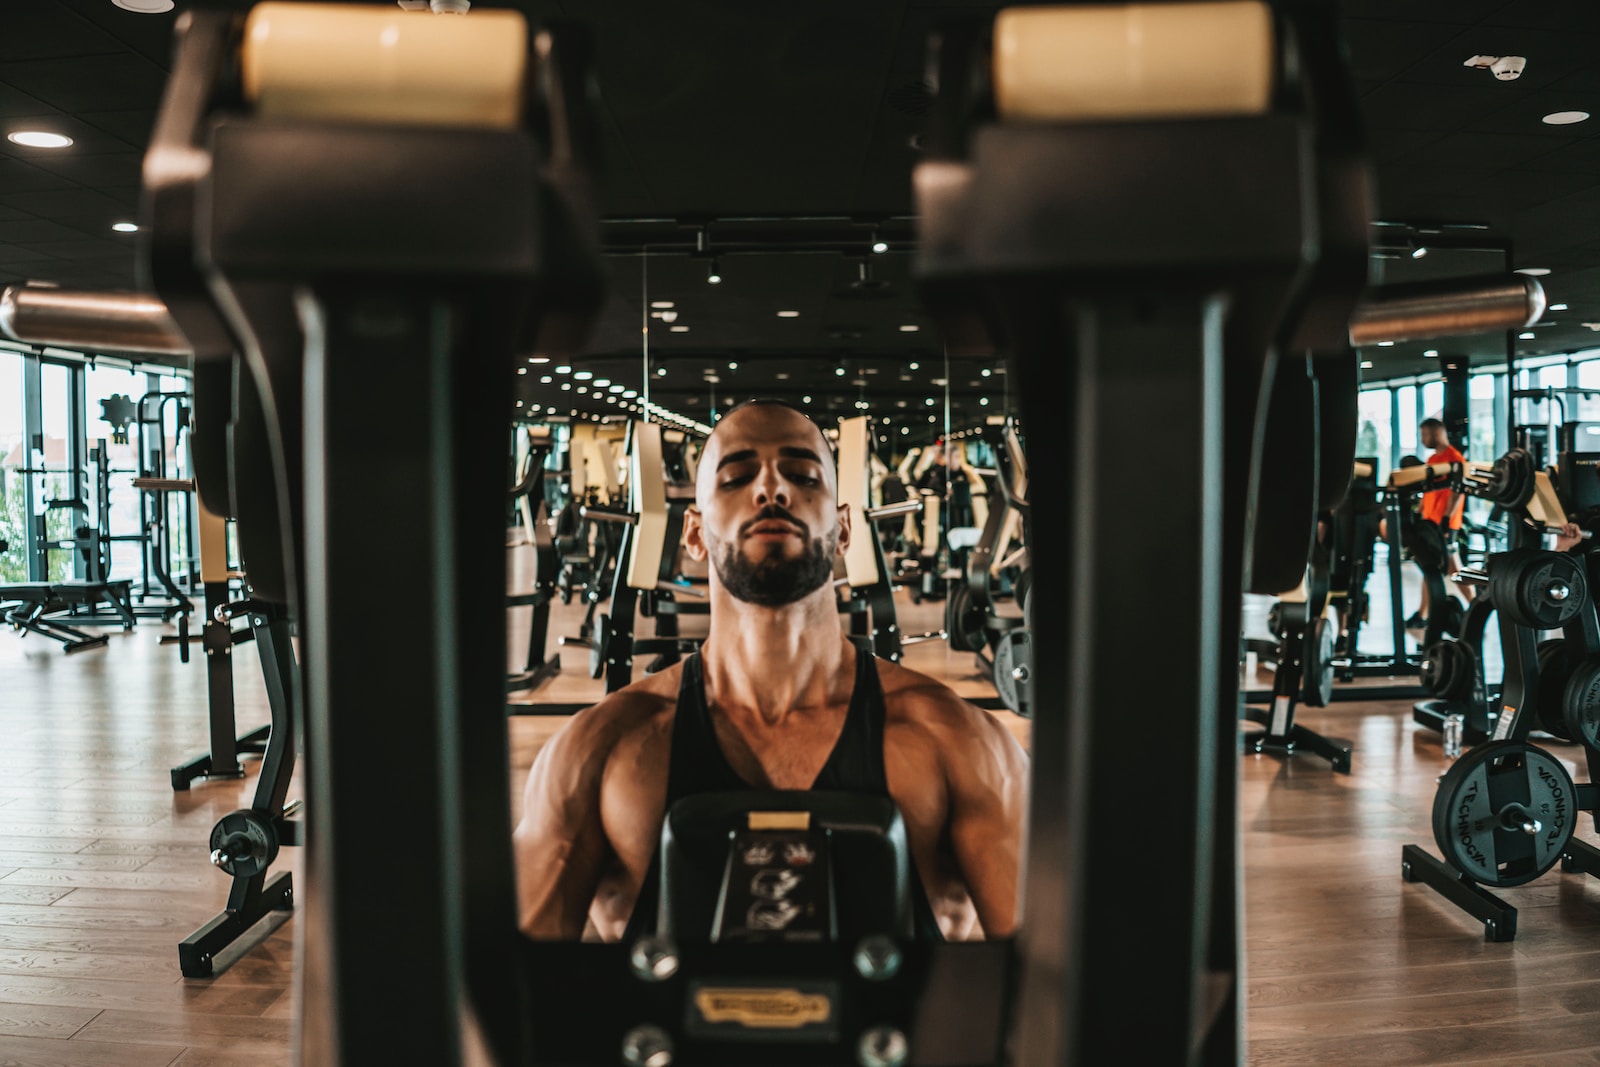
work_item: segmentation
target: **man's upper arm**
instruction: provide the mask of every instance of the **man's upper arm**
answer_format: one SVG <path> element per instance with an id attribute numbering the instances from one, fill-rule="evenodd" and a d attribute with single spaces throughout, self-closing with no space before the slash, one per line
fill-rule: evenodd
<path id="1" fill-rule="evenodd" d="M 601 782 L 615 739 L 614 717 L 601 705 L 579 713 L 548 742 L 535 759 L 525 788 L 523 814 L 514 834 L 520 928 L 532 937 L 577 939 L 582 934 L 587 914 L 610 853 L 601 819 Z"/>
<path id="2" fill-rule="evenodd" d="M 947 705 L 938 718 L 952 735 L 940 744 L 948 786 L 949 830 L 952 846 L 985 933 L 990 938 L 1009 936 L 1016 927 L 1023 823 L 1026 817 L 1028 758 L 1012 735 L 988 714 L 950 694 L 943 701 Z"/>

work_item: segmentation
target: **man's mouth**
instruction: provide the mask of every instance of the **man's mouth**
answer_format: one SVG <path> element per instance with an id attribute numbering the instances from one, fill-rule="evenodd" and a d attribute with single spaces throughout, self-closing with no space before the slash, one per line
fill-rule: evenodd
<path id="1" fill-rule="evenodd" d="M 752 535 L 786 535 L 799 536 L 800 530 L 792 524 L 776 520 L 764 520 L 750 527 L 748 532 Z"/>

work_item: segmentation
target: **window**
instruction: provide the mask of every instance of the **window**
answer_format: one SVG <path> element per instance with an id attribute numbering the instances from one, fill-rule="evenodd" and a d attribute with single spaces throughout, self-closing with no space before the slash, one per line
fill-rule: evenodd
<path id="1" fill-rule="evenodd" d="M 0 554 L 0 582 L 22 582 L 27 580 L 25 547 L 28 529 L 22 468 L 27 466 L 24 444 L 23 387 L 23 358 L 20 353 L 0 350 L 0 539 L 8 546 Z"/>
<path id="2" fill-rule="evenodd" d="M 1363 390 L 1358 397 L 1358 432 L 1356 453 L 1358 457 L 1376 458 L 1380 472 L 1390 469 L 1396 464 L 1391 441 L 1393 391 L 1387 388 Z"/>

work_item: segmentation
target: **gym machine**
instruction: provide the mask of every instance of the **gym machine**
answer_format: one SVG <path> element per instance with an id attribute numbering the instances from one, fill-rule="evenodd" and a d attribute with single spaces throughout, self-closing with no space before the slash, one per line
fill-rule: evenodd
<path id="1" fill-rule="evenodd" d="M 507 672 L 506 693 L 528 692 L 537 689 L 561 670 L 559 654 L 547 655 L 550 609 L 556 593 L 557 574 L 561 567 L 548 519 L 548 506 L 544 490 L 544 461 L 552 446 L 549 428 L 528 428 L 522 471 L 510 494 L 511 509 L 521 522 L 521 534 L 513 527 L 508 533 L 507 549 L 514 557 L 507 569 L 514 585 L 507 590 L 507 610 L 529 608 L 528 639 L 522 667 Z"/>
<path id="2" fill-rule="evenodd" d="M 816 940 L 743 944 L 750 927 L 702 941 L 691 927 L 631 945 L 543 944 L 515 938 L 502 682 L 504 643 L 479 639 L 504 625 L 503 479 L 499 465 L 461 462 L 503 449 L 503 424 L 483 412 L 508 409 L 517 351 L 569 352 L 597 307 L 601 270 L 583 231 L 584 83 L 560 32 L 529 33 L 509 10 L 427 25 L 426 54 L 455 39 L 470 58 L 365 78 L 371 51 L 339 44 L 415 34 L 415 18 L 379 10 L 261 4 L 248 16 L 188 12 L 146 179 L 205 184 L 203 228 L 155 211 L 156 238 L 176 225 L 218 295 L 254 280 L 293 285 L 307 330 L 306 507 L 307 902 L 300 933 L 300 1052 L 306 1063 L 463 1062 L 469 1034 L 478 1060 L 495 1063 L 906 1063 L 1097 1062 L 1134 1051 L 1148 1063 L 1238 1063 L 1240 1050 L 1236 834 L 1231 739 L 1238 590 L 1252 583 L 1245 558 L 1254 419 L 1281 344 L 1343 368 L 1354 356 L 1312 328 L 1320 312 L 1343 326 L 1365 273 L 1366 203 L 1347 85 L 1337 60 L 1336 24 L 1313 7 L 1248 3 L 1147 8 L 1143 31 L 1181 42 L 1177 98 L 1158 102 L 1061 55 L 1117 58 L 1129 47 L 1123 10 L 1022 9 L 999 16 L 992 68 L 977 35 L 942 34 L 937 55 L 939 130 L 915 177 L 923 230 L 918 272 L 933 313 L 1002 332 L 1024 381 L 1024 417 L 1042 420 L 1065 358 L 1077 437 L 1031 458 L 1066 477 L 1035 522 L 1070 533 L 1063 551 L 1034 560 L 1036 594 L 1068 610 L 1039 616 L 1035 745 L 1026 919 L 1015 941 L 934 945 L 907 939 L 892 906 L 856 925 L 841 917 Z M 1173 713 L 1142 757 L 1183 821 L 1164 843 L 1164 877 L 1127 878 L 1148 865 L 1149 839 L 1122 826 L 1124 732 L 1106 716 L 1143 660 L 1122 638 L 1133 613 L 1162 596 L 1172 605 L 1179 658 L 1163 701 Z M 828 878 L 872 869 L 875 885 L 896 886 L 893 817 L 868 818 L 855 797 L 844 819 L 822 797 L 791 793 L 755 813 L 671 812 L 669 827 L 762 835 L 731 861 L 765 848 L 829 850 Z M 1195 497 L 1177 500 L 1176 528 L 1132 536 L 1114 516 L 1121 487 L 1157 465 Z M 369 633 L 369 572 L 411 567 L 430 573 L 414 626 Z M 371 802 L 400 780 L 409 794 L 406 847 L 385 854 L 386 876 L 405 893 L 371 893 Z M 1167 432 L 1129 447 L 1104 398 L 1134 384 Z M 427 412 L 428 434 L 389 443 L 375 480 L 369 452 L 395 406 Z M 1119 115 L 1086 114 L 1049 91 L 1080 76 L 1129 106 Z M 421 512 L 378 544 L 363 536 L 372 510 Z M 280 39 L 298 27 L 301 52 L 305 75 L 278 66 Z M 1313 429 L 1302 463 L 1348 470 Z M 858 850 L 821 831 L 848 822 L 868 837 Z M 1130 928 L 1166 946 L 1156 955 L 1125 951 Z M 1252 565 L 1303 568 L 1259 543 Z M 376 705 L 391 728 L 375 737 L 361 712 Z M 465 102 L 456 90 L 467 76 L 490 88 Z M 437 188 L 473 188 L 473 198 L 438 198 Z M 1171 565 L 1158 578 L 1146 562 L 1160 550 Z M 828 896 L 822 866 L 805 891 Z M 208 166 L 160 166 L 168 155 Z M 332 20 L 360 20 L 347 37 Z"/>

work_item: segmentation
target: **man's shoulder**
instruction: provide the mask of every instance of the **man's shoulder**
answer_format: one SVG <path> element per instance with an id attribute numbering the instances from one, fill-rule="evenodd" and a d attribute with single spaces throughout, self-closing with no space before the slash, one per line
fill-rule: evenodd
<path id="1" fill-rule="evenodd" d="M 877 661 L 888 721 L 892 725 L 902 725 L 940 732 L 947 731 L 969 732 L 987 729 L 989 715 L 963 698 L 943 682 L 894 662 L 881 659 Z"/>
<path id="2" fill-rule="evenodd" d="M 610 694 L 595 704 L 577 713 L 563 730 L 564 740 L 595 756 L 607 756 L 623 747 L 638 744 L 669 731 L 676 708 L 678 684 L 682 668 L 681 664 L 655 673 Z"/>

